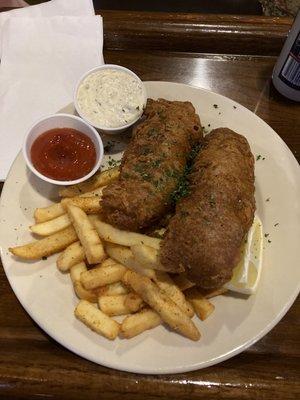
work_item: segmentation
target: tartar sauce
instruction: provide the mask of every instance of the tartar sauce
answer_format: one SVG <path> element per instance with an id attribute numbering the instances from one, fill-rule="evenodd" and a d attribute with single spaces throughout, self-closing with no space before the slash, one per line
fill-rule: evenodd
<path id="1" fill-rule="evenodd" d="M 77 93 L 77 99 L 78 105 L 83 115 L 94 124 L 102 127 L 112 128 L 121 127 L 135 120 L 141 114 L 145 101 L 143 88 L 141 82 L 132 75 L 123 71 L 115 69 L 103 69 L 90 74 L 82 82 L 79 86 Z"/>

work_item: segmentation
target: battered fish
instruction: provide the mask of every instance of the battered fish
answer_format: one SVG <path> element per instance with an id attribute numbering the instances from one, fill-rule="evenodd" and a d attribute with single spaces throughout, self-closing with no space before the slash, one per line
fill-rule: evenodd
<path id="1" fill-rule="evenodd" d="M 179 180 L 182 176 L 187 162 L 188 156 L 192 148 L 202 137 L 202 131 L 199 118 L 192 104 L 188 102 L 170 101 L 160 99 L 156 101 L 149 99 L 144 113 L 147 118 L 134 129 L 132 139 L 124 153 L 120 169 L 120 178 L 104 189 L 102 198 L 103 216 L 107 222 L 122 229 L 137 231 L 150 226 L 167 212 L 170 206 L 170 196 L 177 186 Z"/>
<path id="2" fill-rule="evenodd" d="M 169 267 L 183 265 L 190 279 L 199 286 L 206 289 L 221 287 L 225 283 L 231 279 L 233 270 L 239 259 L 239 249 L 253 221 L 255 209 L 254 186 L 254 159 L 246 138 L 227 128 L 220 128 L 214 130 L 204 138 L 202 147 L 195 159 L 193 167 L 189 176 L 190 194 L 182 199 L 177 203 L 175 216 L 171 220 L 161 248 L 160 257 L 162 264 Z"/>

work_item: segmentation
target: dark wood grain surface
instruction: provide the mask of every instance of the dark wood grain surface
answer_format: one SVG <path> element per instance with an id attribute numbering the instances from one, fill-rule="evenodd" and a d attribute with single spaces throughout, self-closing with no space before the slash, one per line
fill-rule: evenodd
<path id="1" fill-rule="evenodd" d="M 124 50 L 147 50 L 182 51 L 187 52 L 232 54 L 277 55 L 280 51 L 292 22 L 292 18 L 283 18 L 273 17 L 202 14 L 155 13 L 147 12 L 118 12 L 102 10 L 101 14 L 104 19 L 105 48 L 113 50 L 117 49 Z"/>
<path id="2" fill-rule="evenodd" d="M 300 351 L 300 326 L 299 322 L 300 308 L 300 300 L 296 301 L 286 315 L 271 332 L 243 353 L 225 362 L 206 369 L 184 374 L 156 376 L 139 375 L 121 372 L 102 367 L 80 358 L 56 343 L 37 326 L 22 308 L 9 285 L 2 268 L 0 270 L 0 399 L 103 399 L 169 399 L 173 397 L 180 399 L 294 399 L 300 398 L 300 375 L 299 371 Z M 105 61 L 124 65 L 134 70 L 144 80 L 165 80 L 187 83 L 206 88 L 227 96 L 239 102 L 260 116 L 282 137 L 296 157 L 300 161 L 300 105 L 286 100 L 273 90 L 270 80 L 273 66 L 276 58 L 267 54 L 263 56 L 246 55 L 202 54 L 194 52 L 171 51 L 150 49 L 150 44 L 144 48 L 140 47 L 118 49 L 107 46 L 105 52 Z M 206 43 L 209 53 L 217 52 L 214 47 Z M 116 35 L 120 37 L 120 31 L 116 28 Z M 109 17 L 105 23 L 109 25 Z"/>

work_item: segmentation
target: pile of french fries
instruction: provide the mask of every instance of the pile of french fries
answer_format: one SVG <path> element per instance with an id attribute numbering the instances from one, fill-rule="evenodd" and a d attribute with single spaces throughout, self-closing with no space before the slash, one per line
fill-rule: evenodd
<path id="1" fill-rule="evenodd" d="M 224 293 L 223 289 L 203 295 L 185 275 L 180 266 L 176 269 L 167 271 L 159 261 L 159 251 L 161 239 L 138 233 L 120 230 L 102 221 L 101 216 L 101 197 L 103 188 L 118 177 L 119 171 L 117 167 L 96 174 L 93 178 L 83 183 L 65 188 L 60 191 L 61 201 L 45 208 L 39 208 L 34 211 L 35 224 L 30 227 L 31 232 L 41 237 L 28 244 L 9 249 L 14 256 L 29 260 L 41 259 L 60 252 L 56 263 L 59 270 L 70 275 L 75 293 L 80 300 L 75 310 L 75 316 L 92 330 L 111 340 L 117 337 L 130 338 L 164 323 L 177 332 L 192 340 L 199 340 L 201 334 L 191 318 L 196 314 L 201 320 L 205 320 L 215 309 L 209 298 Z M 121 322 L 114 320 L 115 316 L 124 316 Z"/>

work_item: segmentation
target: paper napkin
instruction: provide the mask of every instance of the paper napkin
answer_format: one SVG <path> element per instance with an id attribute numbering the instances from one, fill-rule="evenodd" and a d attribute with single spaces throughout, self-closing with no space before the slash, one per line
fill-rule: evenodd
<path id="1" fill-rule="evenodd" d="M 4 24 L 9 18 L 22 17 L 41 17 L 64 16 L 94 16 L 95 14 L 92 0 L 54 0 L 43 3 L 33 6 L 22 8 L 0 13 L 0 43 L 2 39 L 2 29 Z M 0 57 L 1 59 L 1 52 Z"/>
<path id="2" fill-rule="evenodd" d="M 25 133 L 36 120 L 49 114 L 57 112 L 72 101 L 75 86 L 80 76 L 88 70 L 103 63 L 102 49 L 103 45 L 103 35 L 102 18 L 98 16 L 82 17 L 58 16 L 47 18 L 42 17 L 34 18 L 9 18 L 3 26 L 2 35 L 2 58 L 0 68 L 0 180 L 4 180 L 13 161 L 21 148 Z M 74 2 L 79 4 L 79 0 Z"/>

